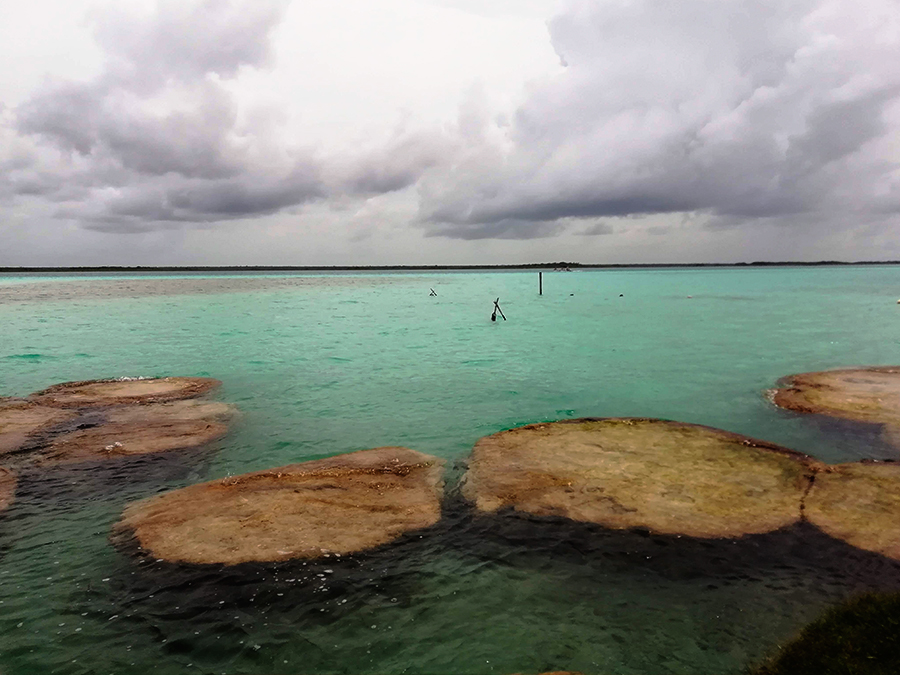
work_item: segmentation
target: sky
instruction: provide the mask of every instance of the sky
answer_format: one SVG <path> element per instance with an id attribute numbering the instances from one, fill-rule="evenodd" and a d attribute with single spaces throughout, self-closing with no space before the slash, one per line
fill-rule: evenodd
<path id="1" fill-rule="evenodd" d="M 900 260 L 900 2 L 889 0 L 342 0 L 0 0 L 0 266 L 137 265 L 324 265 L 509 264 L 548 261 L 594 263 L 733 262 L 763 260 Z"/>

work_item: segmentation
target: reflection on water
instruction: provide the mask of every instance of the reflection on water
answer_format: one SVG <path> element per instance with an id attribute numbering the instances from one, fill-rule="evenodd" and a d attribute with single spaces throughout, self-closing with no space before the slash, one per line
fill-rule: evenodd
<path id="1" fill-rule="evenodd" d="M 452 485 L 476 439 L 504 428 L 563 417 L 645 416 L 705 424 L 784 445 L 830 462 L 899 457 L 879 428 L 778 411 L 763 396 L 781 375 L 849 365 L 900 363 L 900 314 L 895 307 L 900 268 L 861 269 L 663 270 L 545 273 L 542 297 L 534 273 L 192 277 L 0 281 L 0 395 L 23 396 L 57 382 L 127 375 L 209 375 L 225 381 L 217 397 L 243 411 L 228 437 L 199 452 L 23 474 L 15 504 L 0 519 L 0 670 L 4 673 L 506 673 L 574 669 L 587 673 L 740 673 L 833 601 L 867 588 L 900 588 L 898 564 L 828 538 L 807 524 L 734 541 L 701 541 L 514 517 L 476 517 L 451 494 L 441 524 L 371 554 L 307 563 L 190 569 L 138 558 L 111 545 L 109 533 L 126 503 L 191 483 L 379 445 L 404 445 L 449 460 Z M 499 296 L 509 322 L 490 323 L 491 302 Z"/>

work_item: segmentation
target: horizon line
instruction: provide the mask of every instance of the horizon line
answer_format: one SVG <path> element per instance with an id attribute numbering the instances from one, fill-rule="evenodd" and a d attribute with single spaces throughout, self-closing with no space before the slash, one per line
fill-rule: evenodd
<path id="1" fill-rule="evenodd" d="M 766 261 L 711 263 L 607 263 L 549 262 L 509 264 L 490 264 L 374 265 L 94 265 L 72 266 L 0 266 L 0 273 L 43 272 L 166 271 L 357 271 L 364 270 L 385 271 L 408 270 L 479 270 L 502 269 L 587 269 L 644 268 L 679 268 L 777 266 L 836 266 L 859 265 L 899 265 L 900 260 L 861 261 L 821 260 L 817 261 Z"/>

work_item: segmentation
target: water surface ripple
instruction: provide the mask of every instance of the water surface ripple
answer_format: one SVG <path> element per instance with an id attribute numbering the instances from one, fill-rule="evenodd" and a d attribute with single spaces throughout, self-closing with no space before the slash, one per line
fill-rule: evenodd
<path id="1" fill-rule="evenodd" d="M 866 588 L 900 588 L 899 565 L 832 540 L 805 524 L 736 542 L 709 542 L 513 517 L 476 518 L 451 490 L 441 524 L 390 547 L 348 559 L 188 570 L 130 556 L 110 546 L 108 531 L 129 501 L 199 481 L 380 445 L 404 445 L 449 459 L 449 481 L 457 479 L 473 443 L 481 436 L 521 424 L 569 417 L 651 416 L 705 424 L 779 443 L 831 462 L 899 458 L 876 428 L 790 414 L 773 408 L 763 393 L 788 373 L 864 364 L 900 364 L 900 266 L 856 268 L 614 270 L 544 273 L 544 297 L 538 297 L 535 272 L 292 275 L 0 276 L 0 395 L 24 395 L 57 382 L 113 376 L 193 375 L 217 377 L 226 383 L 216 396 L 242 409 L 232 433 L 209 449 L 106 467 L 86 466 L 22 475 L 16 503 L 0 519 L 0 671 L 12 673 L 505 673 L 565 669 L 594 673 L 739 673 L 833 601 Z M 490 322 L 491 302 L 499 296 L 508 321 Z"/>

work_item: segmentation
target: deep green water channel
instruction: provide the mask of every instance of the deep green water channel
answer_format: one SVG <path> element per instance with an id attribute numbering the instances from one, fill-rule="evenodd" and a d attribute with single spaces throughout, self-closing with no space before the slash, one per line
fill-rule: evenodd
<path id="1" fill-rule="evenodd" d="M 372 554 L 319 566 L 291 563 L 226 570 L 194 570 L 137 562 L 110 546 L 107 533 L 127 502 L 190 483 L 369 447 L 403 445 L 448 459 L 451 487 L 474 442 L 483 435 L 526 423 L 584 416 L 652 416 L 705 424 L 776 442 L 832 462 L 895 457 L 872 430 L 773 409 L 763 393 L 785 374 L 845 366 L 900 363 L 900 266 L 739 269 L 607 270 L 544 274 L 544 297 L 537 296 L 537 272 L 205 277 L 0 276 L 0 395 L 24 395 L 57 382 L 115 376 L 210 375 L 225 382 L 216 395 L 242 410 L 229 436 L 205 452 L 146 460 L 127 466 L 66 470 L 22 480 L 15 504 L 0 519 L 0 673 L 510 673 L 568 669 L 591 673 L 740 673 L 836 600 L 861 589 L 900 586 L 900 566 L 836 543 L 806 526 L 735 542 L 702 542 L 506 518 L 478 519 L 451 498 L 442 525 Z M 491 303 L 497 296 L 509 321 L 490 322 Z"/>

